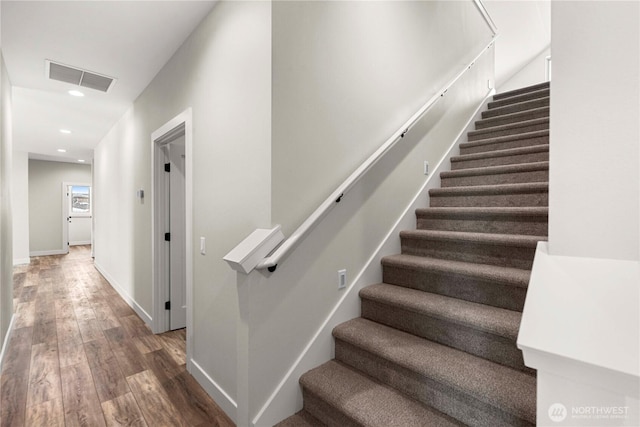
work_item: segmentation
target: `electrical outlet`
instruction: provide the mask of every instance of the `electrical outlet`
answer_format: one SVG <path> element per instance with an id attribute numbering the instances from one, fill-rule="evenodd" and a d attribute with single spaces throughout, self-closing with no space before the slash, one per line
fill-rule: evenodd
<path id="1" fill-rule="evenodd" d="M 346 287 L 347 281 L 347 273 L 346 269 L 343 269 L 338 271 L 338 289 L 342 289 Z"/>
<path id="2" fill-rule="evenodd" d="M 429 175 L 429 165 L 428 161 L 424 161 L 424 175 Z"/>

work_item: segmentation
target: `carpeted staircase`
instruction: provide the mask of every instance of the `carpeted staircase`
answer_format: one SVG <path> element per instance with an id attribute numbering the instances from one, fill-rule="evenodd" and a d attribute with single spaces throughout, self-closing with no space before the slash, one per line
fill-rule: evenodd
<path id="1" fill-rule="evenodd" d="M 304 399 L 304 409 L 277 426 L 491 426 L 531 426 L 536 422 L 536 373 L 525 366 L 516 341 L 536 244 L 547 237 L 548 205 L 549 83 L 496 95 L 460 149 L 460 155 L 451 159 L 452 170 L 441 174 L 441 188 L 430 190 L 430 208 L 417 209 L 417 229 L 400 232 L 402 253 L 383 258 L 383 282 L 361 289 L 362 316 L 339 325 L 334 330 L 335 358 L 300 377 Z"/>

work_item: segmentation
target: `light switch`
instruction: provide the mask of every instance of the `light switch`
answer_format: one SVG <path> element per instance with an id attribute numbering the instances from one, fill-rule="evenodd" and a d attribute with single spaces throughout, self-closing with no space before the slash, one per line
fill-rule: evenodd
<path id="1" fill-rule="evenodd" d="M 205 237 L 200 237 L 200 253 L 201 255 L 205 255 L 206 253 L 206 244 Z"/>

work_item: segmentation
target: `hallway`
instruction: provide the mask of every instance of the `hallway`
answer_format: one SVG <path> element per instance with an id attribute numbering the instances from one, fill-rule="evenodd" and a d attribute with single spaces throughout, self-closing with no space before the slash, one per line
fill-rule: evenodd
<path id="1" fill-rule="evenodd" d="M 30 265 L 17 267 L 14 271 L 14 306 L 16 312 L 12 334 L 2 368 L 0 426 L 232 426 L 234 425 L 185 369 L 185 329 L 154 336 L 148 327 L 94 268 L 89 246 L 73 246 L 68 256 L 32 257 Z"/>

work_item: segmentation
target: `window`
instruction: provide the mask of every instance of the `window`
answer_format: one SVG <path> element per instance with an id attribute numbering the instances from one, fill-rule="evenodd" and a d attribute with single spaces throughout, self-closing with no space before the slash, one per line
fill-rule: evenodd
<path id="1" fill-rule="evenodd" d="M 79 186 L 73 185 L 69 186 L 70 192 L 70 204 L 71 202 L 70 211 L 70 215 L 77 216 L 91 216 L 91 188 L 88 186 Z"/>

